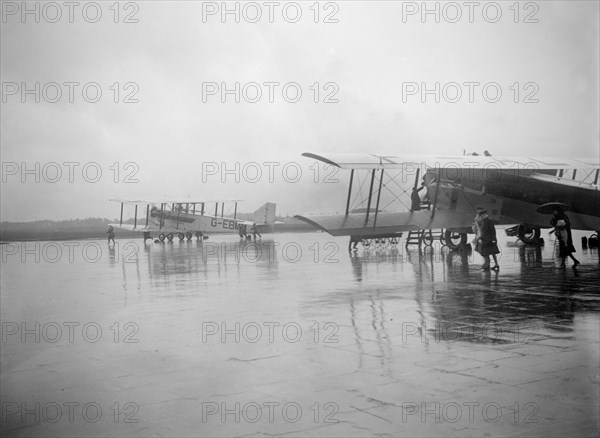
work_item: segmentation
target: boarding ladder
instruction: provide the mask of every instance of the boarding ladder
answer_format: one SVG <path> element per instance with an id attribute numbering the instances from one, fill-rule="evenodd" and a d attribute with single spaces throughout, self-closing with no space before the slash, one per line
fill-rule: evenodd
<path id="1" fill-rule="evenodd" d="M 441 239 L 443 235 L 443 230 L 435 231 L 429 229 L 427 230 L 418 230 L 410 231 L 407 237 L 405 246 L 407 247 L 410 245 L 418 245 L 420 248 L 424 243 L 427 245 L 431 245 L 435 239 Z M 431 202 L 427 201 L 419 203 L 419 210 L 431 210 Z"/>

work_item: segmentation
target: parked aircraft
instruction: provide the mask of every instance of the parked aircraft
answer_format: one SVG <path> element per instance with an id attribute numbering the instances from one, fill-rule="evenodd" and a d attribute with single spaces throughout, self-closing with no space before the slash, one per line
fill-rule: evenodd
<path id="1" fill-rule="evenodd" d="M 255 233 L 259 234 L 267 228 L 275 223 L 276 203 L 267 203 L 254 212 L 251 220 L 238 219 L 237 214 L 237 208 L 240 200 L 222 201 L 211 201 L 185 198 L 179 199 L 166 198 L 155 200 L 140 200 L 110 199 L 121 204 L 121 211 L 120 222 L 111 226 L 131 231 L 144 232 L 144 241 L 151 238 L 151 232 L 158 232 L 158 240 L 162 242 L 166 239 L 171 242 L 176 235 L 180 240 L 190 239 L 194 236 L 198 238 L 207 238 L 208 234 L 215 233 L 237 233 L 242 237 Z M 135 205 L 134 224 L 123 224 L 123 213 L 124 205 Z M 145 220 L 143 224 L 138 224 L 138 205 L 146 206 Z M 234 209 L 233 218 L 224 216 L 225 203 L 234 203 Z M 209 214 L 207 208 L 214 205 L 214 214 Z"/>
<path id="2" fill-rule="evenodd" d="M 335 236 L 350 235 L 351 243 L 388 238 L 396 243 L 400 232 L 422 231 L 421 238 L 432 241 L 432 230 L 444 230 L 441 241 L 453 249 L 465 244 L 473 222 L 476 208 L 486 209 L 490 217 L 496 224 L 516 224 L 515 233 L 525 243 L 534 243 L 539 240 L 540 229 L 550 227 L 550 216 L 537 211 L 542 204 L 561 203 L 568 205 L 568 215 L 573 229 L 599 231 L 600 227 L 600 199 L 599 182 L 600 164 L 598 159 L 574 159 L 482 156 L 427 156 L 417 155 L 395 156 L 364 154 L 329 154 L 306 153 L 302 155 L 351 172 L 345 214 L 311 216 L 299 215 L 295 217 Z M 414 179 L 410 212 L 388 212 L 380 210 L 381 191 L 389 191 L 395 178 L 402 177 L 405 181 L 408 175 Z M 365 208 L 357 209 L 351 204 L 355 177 L 361 169 L 370 172 L 370 181 Z"/>

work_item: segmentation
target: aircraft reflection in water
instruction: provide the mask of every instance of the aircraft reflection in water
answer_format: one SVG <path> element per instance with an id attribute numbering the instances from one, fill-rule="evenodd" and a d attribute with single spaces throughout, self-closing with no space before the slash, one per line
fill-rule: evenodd
<path id="1" fill-rule="evenodd" d="M 467 343 L 484 344 L 492 348 L 497 344 L 525 345 L 528 340 L 570 336 L 570 332 L 585 330 L 589 320 L 597 317 L 600 306 L 596 288 L 600 279 L 597 267 L 582 269 L 578 272 L 548 269 L 554 262 L 552 244 L 541 247 L 509 243 L 503 235 L 501 241 L 503 270 L 500 275 L 471 268 L 473 253 L 467 250 L 452 251 L 445 247 L 408 248 L 402 247 L 352 252 L 349 258 L 342 248 L 338 254 L 338 262 L 327 266 L 314 262 L 311 251 L 299 263 L 287 263 L 275 241 L 260 242 L 256 245 L 230 241 L 225 243 L 226 254 L 204 241 L 180 242 L 162 245 L 141 245 L 137 264 L 126 263 L 123 257 L 113 259 L 115 267 L 122 266 L 124 290 L 141 294 L 183 297 L 201 296 L 201 301 L 190 302 L 190 306 L 222 306 L 219 311 L 226 315 L 228 306 L 222 299 L 237 299 L 242 292 L 246 298 L 267 300 L 269 292 L 276 289 L 279 302 L 293 303 L 297 300 L 307 321 L 322 313 L 340 326 L 340 339 L 346 339 L 340 349 L 350 349 L 358 353 L 342 365 L 351 372 L 357 369 L 374 369 L 391 378 L 397 378 L 406 366 L 406 351 L 428 362 L 424 354 L 448 343 Z M 315 234 L 293 235 L 303 250 L 314 245 Z M 578 250 L 586 264 L 597 263 L 598 249 Z M 299 278 L 315 278 L 306 284 L 319 287 L 303 287 Z M 399 345 L 399 334 L 406 334 L 407 340 Z"/>
<path id="2" fill-rule="evenodd" d="M 121 255 L 116 254 L 114 247 L 109 248 L 109 261 L 116 265 L 121 264 L 123 271 L 123 284 L 126 291 L 132 273 L 128 266 L 135 266 L 136 288 L 140 289 L 143 282 L 143 277 L 140 273 L 140 264 L 147 264 L 150 279 L 156 281 L 167 281 L 181 277 L 188 280 L 190 276 L 209 281 L 213 277 L 209 272 L 217 277 L 226 276 L 228 267 L 238 269 L 243 265 L 265 267 L 276 275 L 277 271 L 278 257 L 276 243 L 271 239 L 254 242 L 242 241 L 218 242 L 210 242 L 199 240 L 185 241 L 176 243 L 170 242 L 163 245 L 140 245 L 136 242 L 128 242 L 123 245 Z"/>
<path id="3" fill-rule="evenodd" d="M 505 263 L 507 267 L 501 275 L 469 269 L 470 251 L 431 250 L 410 249 L 403 255 L 399 250 L 354 252 L 351 256 L 351 267 L 357 284 L 370 283 L 381 273 L 394 278 L 395 286 L 377 287 L 363 286 L 357 290 L 327 298 L 332 305 L 348 305 L 350 322 L 359 351 L 364 353 L 357 366 L 361 367 L 375 353 L 372 340 L 377 340 L 377 348 L 386 350 L 381 356 L 383 370 L 392 366 L 388 360 L 401 353 L 391 350 L 409 348 L 389 345 L 387 333 L 402 331 L 416 342 L 470 342 L 496 344 L 519 344 L 528 340 L 552 337 L 558 330 L 563 334 L 573 331 L 575 314 L 595 315 L 600 308 L 597 295 L 598 273 L 594 270 L 576 273 L 553 270 L 549 274 L 543 263 L 554 263 L 552 259 L 543 262 L 542 248 L 520 245 Z M 583 253 L 587 259 L 598 258 L 597 249 Z"/>

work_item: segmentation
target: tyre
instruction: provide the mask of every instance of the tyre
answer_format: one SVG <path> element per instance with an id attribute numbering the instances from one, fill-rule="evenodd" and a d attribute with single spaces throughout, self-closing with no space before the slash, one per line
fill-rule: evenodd
<path id="1" fill-rule="evenodd" d="M 426 246 L 431 246 L 433 243 L 433 236 L 431 232 L 432 231 L 423 231 L 422 238 L 422 243 Z"/>
<path id="2" fill-rule="evenodd" d="M 452 250 L 458 249 L 466 244 L 467 240 L 467 233 L 459 233 L 449 229 L 444 232 L 444 244 Z"/>

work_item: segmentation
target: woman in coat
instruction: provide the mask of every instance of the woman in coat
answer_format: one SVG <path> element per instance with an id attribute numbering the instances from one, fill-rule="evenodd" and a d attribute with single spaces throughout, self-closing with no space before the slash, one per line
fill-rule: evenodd
<path id="1" fill-rule="evenodd" d="M 480 254 L 484 257 L 485 261 L 481 269 L 486 270 L 490 270 L 490 255 L 493 257 L 494 265 L 491 269 L 498 271 L 499 267 L 496 254 L 500 253 L 497 243 L 495 226 L 488 216 L 487 211 L 481 210 L 479 214 L 480 221 L 477 221 L 479 228 L 480 236 L 479 234 L 478 245 Z"/>

